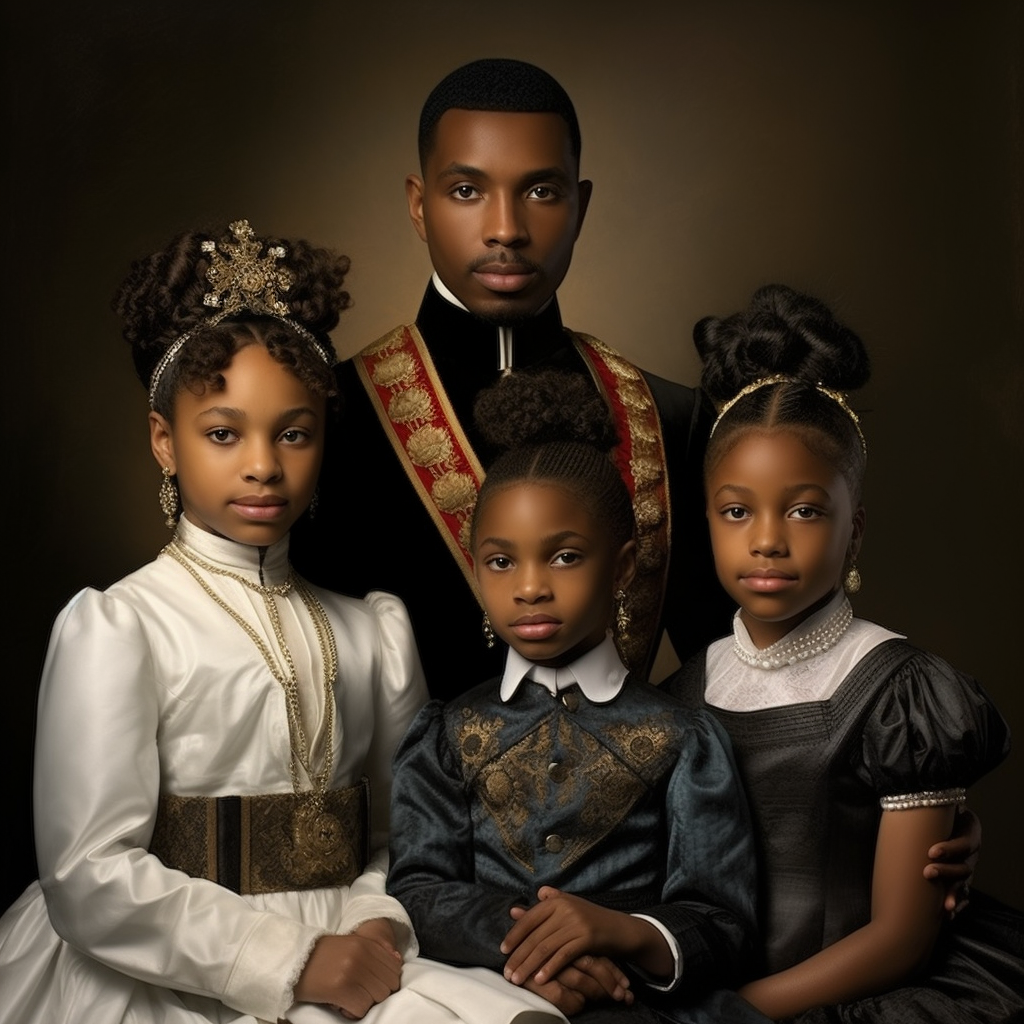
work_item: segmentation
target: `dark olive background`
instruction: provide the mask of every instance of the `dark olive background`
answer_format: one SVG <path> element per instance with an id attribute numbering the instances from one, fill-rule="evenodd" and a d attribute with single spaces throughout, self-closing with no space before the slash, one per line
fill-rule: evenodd
<path id="1" fill-rule="evenodd" d="M 416 169 L 415 133 L 420 104 L 450 68 L 479 56 L 512 56 L 537 62 L 560 78 L 576 102 L 583 132 L 583 174 L 595 181 L 593 202 L 561 298 L 566 323 L 599 336 L 655 373 L 694 384 L 698 374 L 689 331 L 700 315 L 733 312 L 762 282 L 781 281 L 823 297 L 865 338 L 874 360 L 874 381 L 857 397 L 871 449 L 866 499 L 869 518 L 857 612 L 901 631 L 981 679 L 1024 744 L 1020 625 L 1024 422 L 1021 88 L 1024 6 L 1019 0 L 866 2 L 695 2 L 607 5 L 581 0 L 535 5 L 458 5 L 427 0 L 271 3 L 255 0 L 80 4 L 64 1 L 24 5 L 3 15 L 7 200 L 4 221 L 4 527 L 9 543 L 2 740 L 6 861 L 2 908 L 34 877 L 30 817 L 32 731 L 37 683 L 50 623 L 62 604 L 82 585 L 104 586 L 154 556 L 166 536 L 157 502 L 159 474 L 148 452 L 145 402 L 108 303 L 131 258 L 162 246 L 178 230 L 248 217 L 259 232 L 306 237 L 350 254 L 353 305 L 335 336 L 346 355 L 415 313 L 430 264 L 405 215 L 403 175 Z M 971 793 L 985 830 L 977 884 L 1023 907 L 1020 749 Z"/>

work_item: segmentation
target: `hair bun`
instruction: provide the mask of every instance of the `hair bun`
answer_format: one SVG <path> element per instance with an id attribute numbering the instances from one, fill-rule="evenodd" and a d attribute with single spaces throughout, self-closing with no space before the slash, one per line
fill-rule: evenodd
<path id="1" fill-rule="evenodd" d="M 495 449 L 507 450 L 511 448 L 555 442 L 577 442 L 590 445 L 603 452 L 610 452 L 618 442 L 618 436 L 606 403 L 584 375 L 562 371 L 545 370 L 536 372 L 519 371 L 503 375 L 496 384 L 480 392 L 474 406 L 474 419 L 486 442 Z"/>
<path id="2" fill-rule="evenodd" d="M 846 391 L 863 386 L 870 377 L 870 365 L 866 350 L 859 336 L 838 321 L 828 307 L 819 300 L 783 285 L 771 284 L 758 288 L 746 310 L 724 318 L 709 316 L 698 321 L 693 330 L 693 339 L 703 364 L 701 386 L 716 403 L 727 401 L 748 384 L 765 376 L 783 374 Z"/>
<path id="3" fill-rule="evenodd" d="M 174 340 L 209 318 L 214 311 L 203 299 L 212 286 L 207 274 L 212 259 L 203 250 L 203 243 L 229 241 L 233 233 L 233 225 L 217 231 L 191 231 L 177 235 L 165 248 L 133 262 L 129 273 L 116 294 L 113 305 L 123 322 L 123 336 L 131 346 L 137 373 L 144 385 L 163 352 Z M 340 313 L 350 305 L 350 297 L 342 287 L 350 265 L 347 257 L 313 245 L 304 239 L 282 239 L 257 236 L 261 254 L 279 246 L 286 250 L 280 264 L 291 273 L 291 282 L 283 298 L 289 307 L 288 318 L 325 341 L 339 321 Z"/>

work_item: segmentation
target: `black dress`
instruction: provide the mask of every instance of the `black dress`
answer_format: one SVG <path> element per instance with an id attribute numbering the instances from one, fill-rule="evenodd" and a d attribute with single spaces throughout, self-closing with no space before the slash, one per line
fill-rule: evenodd
<path id="1" fill-rule="evenodd" d="M 1010 749 L 1007 725 L 977 683 L 943 661 L 900 640 L 888 640 L 864 657 L 828 700 L 743 712 L 726 711 L 705 702 L 705 657 L 692 658 L 665 686 L 690 707 L 709 709 L 728 731 L 750 804 L 762 874 L 760 915 L 765 953 L 762 974 L 781 972 L 869 922 L 872 871 L 881 797 L 968 786 L 1002 761 Z M 974 892 L 968 909 L 943 931 L 926 973 L 896 990 L 849 1004 L 809 1011 L 798 1018 L 801 1022 L 915 1022 L 969 1024 L 1006 1021 L 1024 1010 L 1024 915 Z"/>

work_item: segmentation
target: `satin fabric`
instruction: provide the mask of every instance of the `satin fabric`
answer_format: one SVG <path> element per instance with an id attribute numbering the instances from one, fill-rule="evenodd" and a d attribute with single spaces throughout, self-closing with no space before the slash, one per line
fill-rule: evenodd
<path id="1" fill-rule="evenodd" d="M 762 881 L 760 912 L 764 949 L 761 975 L 782 970 L 810 956 L 870 921 L 870 892 L 881 797 L 968 786 L 1001 762 L 1009 751 L 1008 727 L 979 684 L 940 659 L 896 638 L 880 644 L 859 662 L 828 699 L 744 712 L 727 711 L 706 703 L 705 656 L 694 658 L 664 685 L 688 705 L 711 712 L 729 732 L 754 819 Z M 972 893 L 973 907 L 944 930 L 926 975 L 889 994 L 807 1014 L 806 1021 L 905 1022 L 909 1024 L 1004 1021 L 1015 1010 L 1024 1010 L 1024 915 Z M 771 687 L 772 672 L 760 671 L 764 687 Z"/>
<path id="2" fill-rule="evenodd" d="M 408 617 L 399 599 L 379 592 L 358 600 L 318 590 L 338 643 L 338 672 L 334 682 L 333 788 L 370 779 L 372 851 L 366 870 L 352 885 L 248 897 L 166 867 L 148 851 L 160 793 L 209 796 L 292 792 L 290 740 L 284 693 L 251 639 L 178 563 L 165 554 L 102 592 L 85 589 L 69 602 L 54 624 L 41 684 L 35 769 L 35 815 L 40 876 L 0 920 L 0 1021 L 23 1024 L 93 1021 L 189 1023 L 275 1021 L 290 1012 L 291 990 L 317 937 L 325 933 L 347 933 L 370 918 L 390 918 L 408 960 L 418 951 L 405 911 L 385 891 L 392 751 L 426 696 Z M 277 600 L 286 636 L 308 694 L 302 703 L 309 733 L 325 744 L 320 648 L 295 590 Z M 255 580 L 279 584 L 287 572 L 287 539 L 263 552 L 204 533 L 184 522 L 179 535 L 207 561 Z M 263 620 L 262 598 L 232 579 L 200 570 L 211 587 L 254 626 L 273 651 L 276 641 Z M 410 1020 L 385 1000 L 366 1020 Z M 452 1009 L 435 1010 L 427 999 L 418 1020 L 458 1020 Z"/>

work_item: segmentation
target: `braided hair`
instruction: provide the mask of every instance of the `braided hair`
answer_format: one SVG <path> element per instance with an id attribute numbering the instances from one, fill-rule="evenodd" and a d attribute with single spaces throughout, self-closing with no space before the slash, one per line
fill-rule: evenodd
<path id="1" fill-rule="evenodd" d="M 705 455 L 705 477 L 748 431 L 787 430 L 798 434 L 809 449 L 842 472 L 855 503 L 859 501 L 867 458 L 858 425 L 845 408 L 819 389 L 818 385 L 841 392 L 863 387 L 870 375 L 869 360 L 861 338 L 840 322 L 823 302 L 783 285 L 771 284 L 756 290 L 747 309 L 724 318 L 708 316 L 697 322 L 692 335 L 703 364 L 701 386 L 719 407 L 733 399 L 748 385 L 773 375 L 785 375 L 786 380 L 756 389 L 732 404 L 717 421 Z"/>
<path id="2" fill-rule="evenodd" d="M 606 524 L 616 545 L 623 545 L 635 536 L 635 520 L 630 495 L 610 455 L 619 438 L 605 402 L 583 375 L 548 370 L 507 374 L 477 397 L 474 409 L 475 422 L 488 444 L 501 452 L 488 468 L 474 512 L 472 541 L 475 545 L 476 525 L 487 501 L 494 493 L 523 482 L 549 483 L 565 488 L 577 498 L 596 521 Z"/>

